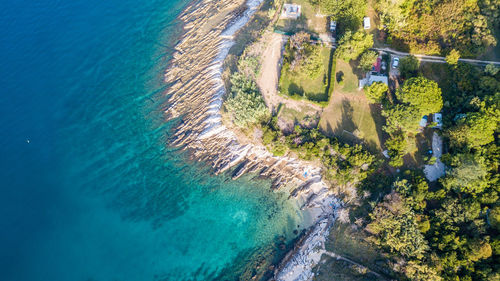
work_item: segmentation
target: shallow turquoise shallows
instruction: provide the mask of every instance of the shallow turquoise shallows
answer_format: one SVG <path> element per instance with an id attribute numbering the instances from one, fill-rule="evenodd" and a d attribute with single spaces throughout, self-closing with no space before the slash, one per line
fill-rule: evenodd
<path id="1" fill-rule="evenodd" d="M 204 163 L 190 161 L 185 152 L 168 145 L 168 138 L 176 122 L 166 123 L 162 108 L 166 102 L 163 72 L 182 29 L 176 18 L 188 2 L 184 0 L 75 0 L 69 1 L 47 0 L 5 0 L 0 5 L 0 281 L 49 281 L 234 280 L 251 271 L 264 258 L 274 259 L 283 254 L 284 244 L 289 244 L 302 217 L 295 206 L 284 194 L 269 192 L 269 182 L 255 180 L 251 175 L 235 181 L 226 176 L 213 176 Z"/>

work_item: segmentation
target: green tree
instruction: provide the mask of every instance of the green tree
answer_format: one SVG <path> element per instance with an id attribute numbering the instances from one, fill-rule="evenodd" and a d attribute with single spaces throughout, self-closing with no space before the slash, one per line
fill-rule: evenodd
<path id="1" fill-rule="evenodd" d="M 438 275 L 438 274 L 435 269 L 429 266 L 424 263 L 417 261 L 412 260 L 408 262 L 408 264 L 404 266 L 403 271 L 408 278 L 413 281 L 438 281 L 442 280 L 442 277 Z"/>
<path id="2" fill-rule="evenodd" d="M 452 143 L 457 146 L 465 145 L 471 147 L 477 147 L 485 145 L 493 141 L 495 132 L 498 128 L 500 120 L 500 93 L 498 93 L 494 96 L 488 98 L 480 104 L 480 112 L 467 113 L 466 117 L 459 120 L 457 125 L 450 130 L 448 134 Z"/>
<path id="3" fill-rule="evenodd" d="M 366 0 L 345 0 L 341 1 L 333 0 L 319 0 L 320 8 L 321 13 L 331 15 L 333 19 L 339 23 L 339 28 L 341 33 L 347 30 L 357 30 L 360 26 L 366 10 Z"/>
<path id="4" fill-rule="evenodd" d="M 444 186 L 450 189 L 454 189 L 461 192 L 474 193 L 474 194 L 483 192 L 489 185 L 488 174 L 488 170 L 485 164 L 484 158 L 473 154 L 458 154 L 452 157 L 452 167 L 445 178 L 442 181 Z"/>
<path id="5" fill-rule="evenodd" d="M 427 115 L 433 113 L 439 112 L 443 105 L 441 90 L 436 82 L 423 77 L 417 77 L 415 78 L 411 78 L 406 81 L 403 86 L 396 94 L 399 100 L 414 106 L 419 110 L 421 115 Z"/>
<path id="6" fill-rule="evenodd" d="M 488 64 L 485 68 L 485 72 L 489 75 L 494 76 L 500 71 L 500 67 L 497 67 L 493 64 Z"/>
<path id="7" fill-rule="evenodd" d="M 500 206 L 494 206 L 490 211 L 488 216 L 491 226 L 497 230 L 498 231 L 500 231 Z M 497 255 L 500 254 L 500 241 L 497 242 L 498 246 L 498 253 L 496 253 Z"/>
<path id="8" fill-rule="evenodd" d="M 335 52 L 337 58 L 339 58 L 347 62 L 351 60 L 356 59 L 364 52 L 373 46 L 373 37 L 371 34 L 367 34 L 363 31 L 359 31 L 353 34 L 351 31 L 346 31 L 340 40 L 337 48 Z"/>
<path id="9" fill-rule="evenodd" d="M 388 248 L 391 251 L 408 258 L 414 258 L 421 259 L 429 248 L 422 234 L 418 229 L 418 227 L 414 212 L 404 203 L 404 201 L 398 193 L 392 192 L 384 197 L 384 200 L 376 206 L 370 215 L 372 221 L 367 225 L 366 230 L 374 236 L 373 241 L 380 246 Z"/>
<path id="10" fill-rule="evenodd" d="M 375 7 L 379 13 L 382 23 L 387 27 L 387 31 L 390 35 L 390 41 L 404 46 L 414 53 L 437 54 L 441 53 L 442 49 L 456 49 L 464 56 L 474 56 L 484 51 L 487 46 L 494 46 L 496 42 L 493 33 L 495 26 L 494 21 L 498 22 L 498 0 L 477 0 L 471 1 L 467 0 L 431 1 L 399 0 L 378 0 Z"/>
<path id="11" fill-rule="evenodd" d="M 401 133 L 399 133 L 392 136 L 385 142 L 385 146 L 387 147 L 389 156 L 390 156 L 389 164 L 394 167 L 401 167 L 403 164 L 403 157 L 407 152 L 408 143 L 407 138 Z"/>
<path id="12" fill-rule="evenodd" d="M 373 51 L 365 51 L 361 56 L 360 58 L 359 65 L 360 68 L 365 71 L 369 71 L 371 70 L 373 65 L 376 61 L 378 57 L 378 53 L 377 53 Z"/>
<path id="13" fill-rule="evenodd" d="M 460 52 L 454 49 L 452 49 L 448 55 L 446 57 L 446 62 L 451 65 L 455 65 L 457 64 L 459 59 L 460 59 Z"/>
<path id="14" fill-rule="evenodd" d="M 468 244 L 469 248 L 469 252 L 468 256 L 470 260 L 475 261 L 488 258 L 492 255 L 492 249 L 490 244 L 484 241 L 479 241 L 476 239 L 469 243 Z"/>
<path id="15" fill-rule="evenodd" d="M 382 115 L 386 118 L 386 124 L 383 128 L 387 133 L 392 134 L 397 132 L 401 130 L 406 134 L 412 133 L 413 134 L 418 133 L 419 127 L 419 122 L 422 116 L 421 112 L 417 107 L 410 105 L 401 104 L 397 104 L 397 105 L 382 111 Z"/>
<path id="16" fill-rule="evenodd" d="M 414 56 L 410 55 L 400 59 L 400 61 L 399 68 L 401 77 L 407 79 L 412 77 L 416 77 L 418 75 L 420 63 L 418 59 Z"/>
<path id="17" fill-rule="evenodd" d="M 232 87 L 231 90 L 232 91 L 231 96 L 228 97 L 224 103 L 225 108 L 231 115 L 233 122 L 240 127 L 245 127 L 251 124 L 254 124 L 261 121 L 269 115 L 269 113 L 262 97 L 258 91 L 257 86 L 252 80 L 247 78 L 237 71 L 231 78 Z"/>
<path id="18" fill-rule="evenodd" d="M 386 94 L 388 90 L 388 88 L 387 84 L 380 82 L 375 82 L 369 86 L 365 88 L 365 94 L 368 100 L 372 103 L 380 103 Z"/>

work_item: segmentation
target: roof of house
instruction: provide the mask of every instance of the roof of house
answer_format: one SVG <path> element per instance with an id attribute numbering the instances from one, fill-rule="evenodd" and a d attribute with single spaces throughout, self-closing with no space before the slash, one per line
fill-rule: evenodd
<path id="1" fill-rule="evenodd" d="M 282 12 L 281 17 L 287 18 L 291 18 L 296 19 L 301 16 L 301 6 L 296 4 L 285 4 L 284 3 Z"/>
<path id="2" fill-rule="evenodd" d="M 366 76 L 366 78 L 359 80 L 359 88 L 363 88 L 364 86 L 368 86 L 375 82 L 381 82 L 387 85 L 388 85 L 388 77 L 384 75 L 379 75 L 376 73 L 372 73 L 368 72 Z"/>
<path id="3" fill-rule="evenodd" d="M 373 75 L 372 73 L 368 79 L 370 85 L 375 82 L 381 82 L 388 85 L 388 77 L 384 75 Z"/>

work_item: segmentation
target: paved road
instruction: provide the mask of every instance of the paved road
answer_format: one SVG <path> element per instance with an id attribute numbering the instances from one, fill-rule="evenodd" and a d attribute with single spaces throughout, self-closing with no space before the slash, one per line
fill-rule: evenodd
<path id="1" fill-rule="evenodd" d="M 445 58 L 446 57 L 437 56 L 433 56 L 417 54 L 412 54 L 416 57 L 421 61 L 428 62 L 442 63 L 446 63 Z M 483 65 L 492 64 L 499 66 L 500 66 L 500 62 L 494 61 L 479 60 L 473 59 L 464 59 L 460 58 L 459 61 L 467 63 Z M 397 51 L 389 48 L 372 48 L 373 50 L 386 52 L 400 56 L 407 56 L 411 54 L 409 53 Z"/>

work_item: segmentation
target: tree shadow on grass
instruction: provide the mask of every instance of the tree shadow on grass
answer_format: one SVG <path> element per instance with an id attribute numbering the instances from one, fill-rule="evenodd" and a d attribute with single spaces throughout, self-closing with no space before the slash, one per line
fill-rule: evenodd
<path id="1" fill-rule="evenodd" d="M 381 108 L 379 104 L 369 104 L 370 112 L 375 124 L 376 128 L 377 136 L 379 140 L 380 146 L 381 149 L 383 145 L 388 136 L 383 130 L 383 126 L 385 125 L 385 120 L 381 114 Z M 375 143 L 373 143 L 373 147 L 378 150 L 378 149 Z"/>
<path id="2" fill-rule="evenodd" d="M 334 58 L 334 54 L 333 50 L 330 50 L 329 59 L 328 69 L 327 74 L 326 88 L 325 90 L 326 100 L 329 100 L 332 86 L 332 80 L 331 82 L 333 64 Z"/>
<path id="3" fill-rule="evenodd" d="M 359 67 L 359 59 L 355 60 L 351 60 L 349 63 L 350 66 L 354 75 L 359 79 L 357 80 L 363 79 L 366 75 L 366 71 L 365 71 L 360 68 Z"/>
<path id="4" fill-rule="evenodd" d="M 353 108 L 349 101 L 343 98 L 341 107 L 342 115 L 341 120 L 337 123 L 336 128 L 333 132 L 334 134 L 338 136 L 342 136 L 347 132 L 348 135 L 352 135 L 352 137 L 354 137 L 352 134 L 357 128 L 353 121 Z M 350 139 L 350 137 L 347 138 Z"/>
<path id="5" fill-rule="evenodd" d="M 290 83 L 290 85 L 288 87 L 288 95 L 291 96 L 298 96 L 303 97 L 304 95 L 304 89 L 295 83 Z"/>

